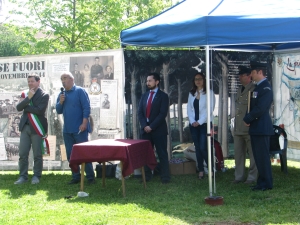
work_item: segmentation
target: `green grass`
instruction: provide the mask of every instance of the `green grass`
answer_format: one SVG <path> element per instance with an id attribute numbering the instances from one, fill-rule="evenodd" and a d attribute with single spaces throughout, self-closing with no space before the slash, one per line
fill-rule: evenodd
<path id="1" fill-rule="evenodd" d="M 205 204 L 204 198 L 209 196 L 208 179 L 197 180 L 196 175 L 186 175 L 172 176 L 172 182 L 167 185 L 161 185 L 157 176 L 147 183 L 147 189 L 144 190 L 142 184 L 132 177 L 126 180 L 126 198 L 122 196 L 121 182 L 116 179 L 107 179 L 107 185 L 103 189 L 100 178 L 95 185 L 85 185 L 85 192 L 89 193 L 89 197 L 83 198 L 77 197 L 79 185 L 66 185 L 71 178 L 70 172 L 44 172 L 41 183 L 33 186 L 30 182 L 22 185 L 16 185 L 12 183 L 18 179 L 18 172 L 0 172 L 0 224 L 136 224 L 173 224 L 278 224 L 300 224 L 300 163 L 289 161 L 288 176 L 281 172 L 279 165 L 273 165 L 274 189 L 266 192 L 252 192 L 247 184 L 231 184 L 234 177 L 233 160 L 226 160 L 224 164 L 230 168 L 225 173 L 217 172 L 216 177 L 217 195 L 224 197 L 224 204 L 220 206 L 212 206 Z M 64 196 L 74 196 L 65 200 Z"/>

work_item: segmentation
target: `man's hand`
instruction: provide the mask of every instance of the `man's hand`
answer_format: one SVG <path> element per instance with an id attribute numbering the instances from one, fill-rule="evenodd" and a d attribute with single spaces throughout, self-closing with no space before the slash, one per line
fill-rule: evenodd
<path id="1" fill-rule="evenodd" d="M 250 124 L 246 124 L 244 121 L 244 125 L 248 127 L 250 126 Z"/>
<path id="2" fill-rule="evenodd" d="M 147 133 L 149 133 L 153 130 L 149 127 L 151 126 L 146 126 L 145 128 L 144 126 L 144 131 Z"/>
<path id="3" fill-rule="evenodd" d="M 35 92 L 34 89 L 30 89 L 28 93 L 28 98 L 30 99 L 34 96 Z"/>
<path id="4" fill-rule="evenodd" d="M 192 126 L 195 127 L 199 126 L 200 124 L 196 121 L 192 123 Z"/>
<path id="5" fill-rule="evenodd" d="M 60 104 L 62 105 L 64 103 L 65 99 L 65 94 L 63 93 L 61 94 L 60 95 Z"/>
<path id="6" fill-rule="evenodd" d="M 88 120 L 85 118 L 84 118 L 82 123 L 79 127 L 79 131 L 81 132 L 86 130 L 87 128 Z"/>

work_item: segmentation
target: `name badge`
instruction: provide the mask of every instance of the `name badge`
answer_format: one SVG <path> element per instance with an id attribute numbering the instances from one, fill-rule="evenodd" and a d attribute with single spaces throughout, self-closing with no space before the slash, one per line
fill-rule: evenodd
<path id="1" fill-rule="evenodd" d="M 257 98 L 258 94 L 258 92 L 252 92 L 252 94 L 251 98 Z"/>

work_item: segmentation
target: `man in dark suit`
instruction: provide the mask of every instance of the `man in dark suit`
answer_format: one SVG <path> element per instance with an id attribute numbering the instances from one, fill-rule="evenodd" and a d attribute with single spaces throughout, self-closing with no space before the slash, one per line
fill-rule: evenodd
<path id="1" fill-rule="evenodd" d="M 84 80 L 84 76 L 83 75 L 78 68 L 78 63 L 75 63 L 74 66 L 74 71 L 72 71 L 72 75 L 74 76 L 74 81 L 77 86 L 79 86 L 83 87 Z"/>
<path id="2" fill-rule="evenodd" d="M 141 128 L 141 139 L 150 140 L 152 144 L 155 148 L 159 159 L 160 165 L 161 182 L 165 184 L 170 182 L 170 177 L 168 156 L 167 147 L 167 137 L 168 133 L 167 124 L 165 119 L 168 113 L 169 107 L 169 98 L 167 94 L 160 90 L 159 90 L 158 86 L 160 81 L 160 76 L 156 73 L 150 73 L 147 78 L 147 86 L 150 90 L 143 94 L 140 101 L 138 109 L 138 116 Z M 149 181 L 152 177 L 152 173 L 150 169 L 145 165 L 145 170 L 146 180 Z"/>
<path id="3" fill-rule="evenodd" d="M 28 160 L 29 152 L 32 146 L 33 151 L 34 161 L 33 172 L 33 176 L 31 182 L 33 184 L 39 183 L 42 174 L 43 164 L 43 156 L 42 142 L 44 141 L 43 137 L 38 134 L 37 127 L 47 133 L 48 126 L 47 119 L 45 115 L 49 99 L 49 95 L 44 92 L 40 87 L 40 78 L 37 74 L 33 74 L 27 77 L 29 89 L 28 93 L 23 91 L 21 100 L 16 107 L 18 111 L 24 111 L 19 124 L 19 129 L 21 132 L 19 148 L 19 166 L 20 178 L 13 184 L 20 184 L 24 183 L 28 181 Z M 34 120 L 32 119 L 34 116 Z"/>
<path id="4" fill-rule="evenodd" d="M 251 70 L 252 79 L 256 82 L 256 86 L 251 95 L 250 102 L 250 112 L 245 115 L 244 120 L 246 126 L 249 126 L 249 131 L 251 142 L 253 154 L 257 168 L 258 172 L 257 184 L 251 190 L 263 190 L 261 191 L 269 190 L 273 188 L 273 182 L 270 158 L 269 152 L 270 144 L 270 136 L 274 133 L 272 121 L 269 112 L 273 99 L 273 95 L 272 91 L 271 86 L 266 77 L 266 69 L 267 65 L 265 63 L 251 62 Z"/>
<path id="5" fill-rule="evenodd" d="M 113 79 L 114 78 L 114 74 L 113 74 L 111 66 L 107 65 L 109 66 L 106 66 L 106 70 L 107 74 L 105 74 L 104 79 Z"/>
<path id="6" fill-rule="evenodd" d="M 108 94 L 104 94 L 104 101 L 102 103 L 102 109 L 110 109 L 110 101 L 108 99 Z"/>

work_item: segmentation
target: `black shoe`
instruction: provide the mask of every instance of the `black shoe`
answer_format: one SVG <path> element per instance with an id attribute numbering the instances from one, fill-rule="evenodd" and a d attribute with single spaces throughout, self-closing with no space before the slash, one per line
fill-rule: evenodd
<path id="1" fill-rule="evenodd" d="M 162 182 L 161 180 L 162 184 L 166 184 L 170 183 L 170 180 L 162 180 Z"/>
<path id="2" fill-rule="evenodd" d="M 145 181 L 148 182 L 152 179 L 150 178 L 146 178 Z M 140 179 L 139 182 L 142 183 L 143 183 L 143 179 Z"/>
<path id="3" fill-rule="evenodd" d="M 257 187 L 252 187 L 252 189 L 251 187 L 252 191 L 265 191 L 270 190 L 273 188 L 268 188 L 256 186 Z"/>
<path id="4" fill-rule="evenodd" d="M 68 183 L 69 185 L 73 184 L 77 184 L 80 183 L 80 180 L 77 180 L 73 179 L 69 182 Z"/>
<path id="5" fill-rule="evenodd" d="M 241 183 L 243 181 L 237 180 L 233 180 L 232 183 L 235 184 Z"/>
<path id="6" fill-rule="evenodd" d="M 96 183 L 95 179 L 90 179 L 92 180 L 88 180 L 88 184 L 91 185 Z"/>

